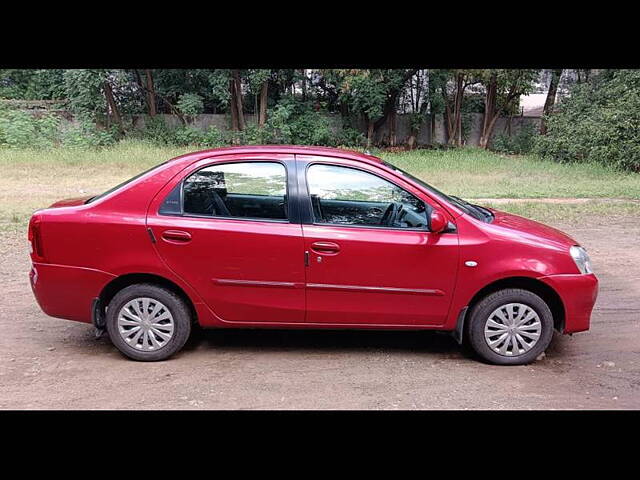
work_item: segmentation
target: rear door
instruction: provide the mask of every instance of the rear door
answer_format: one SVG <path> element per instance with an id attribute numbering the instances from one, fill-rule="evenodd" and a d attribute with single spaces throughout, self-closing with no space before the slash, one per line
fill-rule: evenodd
<path id="1" fill-rule="evenodd" d="M 263 323 L 268 322 L 297 323 L 304 322 L 305 315 L 303 241 L 296 206 L 290 200 L 296 193 L 294 155 L 273 154 L 266 156 L 225 156 L 225 160 L 199 162 L 168 184 L 152 203 L 146 222 L 156 238 L 156 247 L 159 254 L 170 269 L 193 287 L 222 321 L 231 322 Z"/>
<path id="2" fill-rule="evenodd" d="M 389 180 L 382 170 L 362 163 L 311 156 L 298 156 L 299 188 L 307 210 L 303 215 L 303 235 L 308 259 L 307 276 L 307 323 L 390 326 L 409 325 L 442 325 L 446 319 L 457 275 L 458 239 L 456 232 L 436 234 L 429 232 L 428 219 L 433 206 L 426 195 L 400 179 Z"/>

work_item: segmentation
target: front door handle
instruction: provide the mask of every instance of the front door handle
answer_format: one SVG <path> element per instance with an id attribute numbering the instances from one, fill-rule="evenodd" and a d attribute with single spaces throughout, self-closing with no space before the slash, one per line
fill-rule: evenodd
<path id="1" fill-rule="evenodd" d="M 164 230 L 161 235 L 162 239 L 171 243 L 186 243 L 190 241 L 191 237 L 190 233 L 184 231 L 176 230 Z"/>
<path id="2" fill-rule="evenodd" d="M 319 241 L 311 244 L 311 250 L 318 254 L 330 254 L 328 255 L 336 254 L 340 252 L 340 247 L 337 243 L 323 241 Z"/>

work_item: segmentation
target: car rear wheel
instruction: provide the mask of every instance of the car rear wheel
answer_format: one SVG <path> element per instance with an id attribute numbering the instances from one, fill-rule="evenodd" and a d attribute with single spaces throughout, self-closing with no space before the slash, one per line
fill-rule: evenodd
<path id="1" fill-rule="evenodd" d="M 532 362 L 548 347 L 553 335 L 553 316 L 547 304 L 537 295 L 529 291 L 521 289 L 504 289 L 489 295 L 476 304 L 471 311 L 467 332 L 470 345 L 481 358 L 490 363 L 501 365 L 522 365 Z"/>
<path id="2" fill-rule="evenodd" d="M 132 359 L 142 361 L 157 361 L 167 359 L 182 348 L 189 337 L 191 330 L 191 317 L 189 309 L 183 299 L 170 290 L 151 284 L 136 284 L 125 288 L 116 294 L 109 303 L 106 314 L 106 326 L 110 339 L 120 352 Z"/>

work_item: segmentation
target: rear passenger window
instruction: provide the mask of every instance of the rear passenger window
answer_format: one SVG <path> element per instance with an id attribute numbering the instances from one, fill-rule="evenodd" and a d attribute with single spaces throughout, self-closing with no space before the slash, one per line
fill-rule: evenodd
<path id="1" fill-rule="evenodd" d="M 285 167 L 281 163 L 271 162 L 244 162 L 209 166 L 194 173 L 185 180 L 183 188 L 183 210 L 185 214 L 204 216 L 283 220 L 288 219 L 286 187 L 287 179 Z"/>

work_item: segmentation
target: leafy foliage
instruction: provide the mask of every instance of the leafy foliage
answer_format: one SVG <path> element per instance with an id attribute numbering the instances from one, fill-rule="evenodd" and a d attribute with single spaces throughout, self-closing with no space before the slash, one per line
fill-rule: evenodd
<path id="1" fill-rule="evenodd" d="M 604 73 L 593 78 L 590 82 L 576 85 L 571 91 L 570 96 L 561 102 L 557 112 L 547 118 L 547 134 L 539 138 L 535 146 L 535 151 L 543 156 L 562 162 L 597 162 L 623 169 L 640 172 L 640 89 L 640 70 L 618 70 Z"/>
<path id="2" fill-rule="evenodd" d="M 116 131 L 100 129 L 93 122 L 86 120 L 81 121 L 63 128 L 59 118 L 52 114 L 47 114 L 40 116 L 18 110 L 3 108 L 0 112 L 0 146 L 15 148 L 48 148 L 56 146 L 87 147 L 99 147 L 113 144 L 116 140 Z"/>
<path id="3" fill-rule="evenodd" d="M 47 147 L 51 146 L 55 143 L 58 130 L 58 121 L 54 116 L 50 115 L 38 118 L 28 113 L 16 110 L 4 109 L 0 111 L 0 145 L 11 147 Z"/>
<path id="4" fill-rule="evenodd" d="M 176 105 L 179 110 L 185 115 L 194 116 L 198 114 L 203 112 L 204 108 L 203 100 L 201 96 L 197 94 L 191 93 L 185 93 L 180 96 L 179 100 Z"/>
<path id="5" fill-rule="evenodd" d="M 63 74 L 64 70 L 60 69 L 2 69 L 0 72 L 0 97 L 27 100 L 48 100 L 64 98 L 65 94 Z"/>
<path id="6" fill-rule="evenodd" d="M 498 152 L 513 154 L 524 154 L 529 153 L 532 151 L 538 132 L 536 128 L 533 124 L 528 123 L 523 125 L 511 136 L 503 133 L 496 135 L 493 140 L 491 149 Z"/>
<path id="7" fill-rule="evenodd" d="M 106 111 L 106 101 L 102 93 L 102 89 L 106 75 L 106 70 L 73 69 L 65 71 L 63 75 L 65 92 L 69 101 L 69 109 L 84 119 L 95 121 L 101 114 Z"/>

